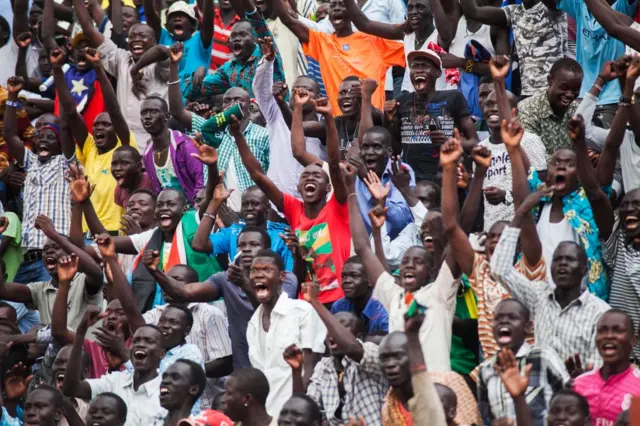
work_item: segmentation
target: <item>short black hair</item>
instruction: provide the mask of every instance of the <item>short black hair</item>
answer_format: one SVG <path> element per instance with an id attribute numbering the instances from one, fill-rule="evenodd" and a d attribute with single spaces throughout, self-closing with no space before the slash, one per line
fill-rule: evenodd
<path id="1" fill-rule="evenodd" d="M 167 101 L 157 93 L 155 93 L 146 97 L 143 101 L 143 102 L 153 100 L 155 100 L 160 101 L 163 107 L 163 112 L 169 112 L 169 109 Z"/>
<path id="2" fill-rule="evenodd" d="M 494 83 L 493 78 L 491 75 L 485 75 L 480 78 L 478 85 L 478 87 L 483 84 L 490 84 Z"/>
<path id="3" fill-rule="evenodd" d="M 360 257 L 356 255 L 354 255 L 345 260 L 343 266 L 349 264 L 354 264 L 363 266 L 364 265 Z"/>
<path id="4" fill-rule="evenodd" d="M 363 140 L 368 134 L 374 134 L 381 135 L 382 137 L 386 147 L 391 147 L 392 139 L 391 132 L 390 134 L 389 130 L 384 127 L 380 126 L 373 126 L 366 130 L 363 136 Z"/>
<path id="5" fill-rule="evenodd" d="M 351 75 L 344 78 L 341 83 L 350 82 L 361 82 L 361 78 L 357 76 Z"/>
<path id="6" fill-rule="evenodd" d="M 568 388 L 563 388 L 554 393 L 550 401 L 550 405 L 552 404 L 554 399 L 560 396 L 570 396 L 576 398 L 578 401 L 578 409 L 583 415 L 587 417 L 590 415 L 589 404 L 587 400 L 584 396 L 573 390 Z"/>
<path id="7" fill-rule="evenodd" d="M 197 282 L 199 279 L 197 271 L 192 267 L 188 265 L 184 264 L 178 264 L 170 268 L 168 272 L 174 269 L 179 269 L 184 270 L 185 280 L 186 283 L 190 283 Z"/>
<path id="8" fill-rule="evenodd" d="M 44 383 L 42 383 L 37 385 L 35 389 L 31 393 L 31 394 L 37 391 L 43 391 L 48 392 L 51 396 L 54 404 L 56 408 L 63 409 L 63 396 L 61 392 L 57 389 L 51 385 Z"/>
<path id="9" fill-rule="evenodd" d="M 262 249 L 256 254 L 255 258 L 262 257 L 267 257 L 273 259 L 274 262 L 280 271 L 284 271 L 285 267 L 284 262 L 281 256 L 281 255 L 270 249 Z"/>
<path id="10" fill-rule="evenodd" d="M 628 313 L 623 310 L 616 308 L 611 308 L 602 314 L 599 319 L 598 322 L 601 320 L 604 315 L 611 314 L 618 314 L 623 315 L 626 319 L 628 323 L 629 328 L 629 332 L 633 335 L 635 335 L 635 326 L 634 322 L 632 318 Z"/>
<path id="11" fill-rule="evenodd" d="M 144 194 L 148 195 L 153 199 L 154 203 L 157 201 L 157 195 L 152 191 L 148 189 L 144 188 L 139 188 L 132 192 L 130 197 L 136 194 Z"/>
<path id="12" fill-rule="evenodd" d="M 164 335 L 162 331 L 156 325 L 148 323 L 141 325 L 136 331 L 136 332 L 144 328 L 150 328 L 156 331 L 160 336 L 160 344 L 164 344 Z"/>
<path id="13" fill-rule="evenodd" d="M 94 400 L 103 397 L 110 398 L 115 401 L 116 409 L 117 414 L 119 419 L 122 423 L 126 423 L 127 411 L 127 405 L 123 399 L 118 395 L 112 392 L 103 392 L 97 396 Z"/>
<path id="14" fill-rule="evenodd" d="M 314 92 L 318 95 L 320 94 L 320 86 L 316 80 L 310 76 L 308 75 L 301 75 L 296 78 L 296 79 L 301 78 L 305 78 L 309 79 L 312 83 Z"/>
<path id="15" fill-rule="evenodd" d="M 170 192 L 178 194 L 179 199 L 186 205 L 187 203 L 187 199 L 184 193 L 181 191 L 177 189 L 173 188 L 164 188 L 166 189 L 162 189 L 158 195 L 159 198 L 159 195 L 166 192 Z"/>
<path id="16" fill-rule="evenodd" d="M 186 328 L 187 328 L 191 329 L 193 325 L 194 320 L 192 312 L 188 309 L 187 305 L 182 303 L 170 303 L 165 310 L 171 308 L 177 309 L 180 310 L 185 313 L 185 314 L 187 318 L 187 323 Z"/>
<path id="17" fill-rule="evenodd" d="M 180 362 L 187 365 L 190 369 L 191 379 L 191 385 L 195 385 L 199 387 L 198 392 L 194 398 L 194 401 L 196 401 L 200 398 L 204 391 L 206 387 L 206 376 L 204 371 L 202 367 L 197 363 L 191 360 L 185 359 L 178 359 L 175 363 Z"/>
<path id="18" fill-rule="evenodd" d="M 141 155 L 139 151 L 135 148 L 129 145 L 123 145 L 115 149 L 114 153 L 122 152 L 123 153 L 130 153 L 133 157 L 134 161 L 138 162 L 141 161 Z"/>
<path id="19" fill-rule="evenodd" d="M 235 370 L 229 376 L 235 378 L 238 392 L 246 394 L 251 394 L 258 403 L 265 405 L 270 389 L 268 380 L 262 371 L 252 367 L 248 367 Z"/>
<path id="20" fill-rule="evenodd" d="M 435 194 L 437 200 L 440 200 L 441 196 L 441 186 L 434 182 L 426 180 L 422 180 L 417 182 L 416 181 L 416 186 L 423 186 L 423 187 L 431 189 Z"/>
<path id="21" fill-rule="evenodd" d="M 494 309 L 494 313 L 496 311 L 499 305 L 506 303 L 513 303 L 517 304 L 520 308 L 524 317 L 526 323 L 530 321 L 530 311 L 527 307 L 527 306 L 517 299 L 513 298 L 507 298 L 502 300 L 498 303 Z"/>
<path id="22" fill-rule="evenodd" d="M 249 233 L 251 232 L 260 234 L 265 248 L 271 247 L 271 239 L 265 228 L 251 225 L 247 225 L 242 229 L 238 235 L 238 241 L 241 235 L 245 233 Z"/>
<path id="23" fill-rule="evenodd" d="M 583 70 L 581 66 L 577 61 L 573 59 L 568 57 L 563 57 L 565 58 L 558 59 L 552 66 L 550 70 L 550 76 L 555 77 L 559 71 L 566 71 L 577 74 L 584 75 Z"/>
<path id="24" fill-rule="evenodd" d="M 308 406 L 312 422 L 322 422 L 322 414 L 320 409 L 316 401 L 307 395 L 303 393 L 294 393 L 290 399 L 295 398 L 300 399 L 306 402 Z"/>

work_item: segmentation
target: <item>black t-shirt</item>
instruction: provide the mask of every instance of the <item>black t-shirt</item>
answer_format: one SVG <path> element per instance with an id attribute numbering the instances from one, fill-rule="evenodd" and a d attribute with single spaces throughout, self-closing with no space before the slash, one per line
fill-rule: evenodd
<path id="1" fill-rule="evenodd" d="M 402 155 L 403 161 L 409 164 L 414 170 L 417 181 L 424 180 L 434 180 L 438 167 L 439 146 L 431 146 L 430 128 L 441 130 L 449 137 L 453 136 L 454 127 L 459 127 L 460 119 L 469 114 L 468 105 L 463 95 L 458 90 L 448 90 L 446 91 L 436 91 L 434 97 L 428 102 L 418 102 L 415 93 L 404 93 L 396 99 L 399 103 L 398 114 L 400 121 L 400 130 L 402 145 Z"/>
<path id="2" fill-rule="evenodd" d="M 358 138 L 359 124 L 353 133 L 348 132 L 346 124 L 343 116 L 335 116 L 335 122 L 339 137 L 339 142 L 341 153 L 348 150 L 352 147 L 353 140 Z M 372 115 L 373 115 L 373 126 L 383 126 L 383 115 L 382 111 L 374 107 Z"/>

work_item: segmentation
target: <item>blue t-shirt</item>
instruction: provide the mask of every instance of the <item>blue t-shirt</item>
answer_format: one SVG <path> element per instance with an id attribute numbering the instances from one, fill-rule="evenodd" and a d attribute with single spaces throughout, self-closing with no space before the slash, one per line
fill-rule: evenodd
<path id="1" fill-rule="evenodd" d="M 189 39 L 183 42 L 184 48 L 183 55 L 179 65 L 178 73 L 182 92 L 186 94 L 186 85 L 191 79 L 192 74 L 200 67 L 204 67 L 208 70 L 210 62 L 213 40 L 207 48 L 204 47 L 200 35 L 200 31 L 196 31 Z M 171 34 L 166 29 L 162 28 L 161 38 L 160 36 L 159 44 L 167 46 L 171 46 L 176 42 Z"/>
<path id="2" fill-rule="evenodd" d="M 594 83 L 605 62 L 614 61 L 625 53 L 625 44 L 609 35 L 591 14 L 583 0 L 559 0 L 558 8 L 568 13 L 576 22 L 577 60 L 583 68 L 584 76 L 580 93 L 582 98 Z M 618 103 L 621 93 L 619 83 L 615 80 L 605 85 L 597 103 L 603 105 Z M 635 15 L 637 7 L 637 0 L 617 0 L 611 7 L 616 11 L 631 17 Z"/>

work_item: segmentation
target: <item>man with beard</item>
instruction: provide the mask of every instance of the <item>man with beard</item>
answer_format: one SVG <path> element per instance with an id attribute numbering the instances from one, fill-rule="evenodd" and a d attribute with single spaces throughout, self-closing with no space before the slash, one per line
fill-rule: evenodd
<path id="1" fill-rule="evenodd" d="M 392 134 L 394 143 L 393 153 L 402 153 L 402 159 L 413 168 L 417 180 L 434 180 L 438 169 L 438 149 L 448 138 L 453 137 L 453 131 L 456 127 L 464 137 L 462 144 L 465 151 L 469 154 L 472 147 L 478 143 L 477 133 L 466 102 L 462 93 L 456 90 L 436 90 L 436 81 L 442 74 L 442 60 L 433 50 L 416 50 L 408 54 L 407 59 L 411 81 L 415 89 L 414 93 L 405 93 L 396 99 L 385 102 L 385 124 Z"/>
<path id="2" fill-rule="evenodd" d="M 266 403 L 266 408 L 270 415 L 277 415 L 286 401 L 292 393 L 293 378 L 291 369 L 282 355 L 281 348 L 295 344 L 303 350 L 304 358 L 303 387 L 308 383 L 313 372 L 315 363 L 315 354 L 321 354 L 325 352 L 324 342 L 326 335 L 326 329 L 311 306 L 303 301 L 289 298 L 287 294 L 282 292 L 282 282 L 286 276 L 282 259 L 277 253 L 267 249 L 257 253 L 251 265 L 249 279 L 259 305 L 248 324 L 246 333 L 251 364 L 263 372 L 267 377 L 271 391 Z"/>
<path id="3" fill-rule="evenodd" d="M 122 109 L 121 112 L 141 151 L 146 147 L 148 136 L 140 118 L 142 102 L 151 94 L 156 94 L 162 98 L 167 96 L 168 61 L 143 68 L 136 65 L 143 54 L 156 44 L 156 37 L 152 28 L 142 24 L 135 24 L 129 29 L 128 40 L 129 51 L 118 48 L 112 40 L 106 38 L 96 29 L 82 0 L 75 0 L 73 6 L 77 16 L 77 20 L 91 46 L 98 49 L 103 67 L 106 73 L 118 80 L 116 91 L 117 100 Z"/>
<path id="4" fill-rule="evenodd" d="M 91 199 L 99 219 L 111 234 L 116 235 L 120 226 L 120 219 L 124 211 L 115 205 L 113 196 L 117 183 L 110 172 L 111 163 L 114 152 L 118 147 L 130 145 L 137 150 L 137 146 L 130 133 L 125 118 L 122 114 L 115 92 L 100 62 L 100 54 L 94 49 L 87 48 L 83 53 L 83 63 L 89 63 L 95 73 L 100 84 L 107 111 L 97 115 L 92 123 L 92 133 L 76 109 L 76 104 L 62 72 L 65 54 L 61 48 L 56 48 L 50 55 L 56 89 L 60 103 L 63 107 L 64 118 L 69 124 L 70 129 L 77 145 L 76 156 L 84 168 L 84 172 L 88 178 L 95 186 Z M 85 221 L 82 231 L 87 232 L 89 228 Z M 85 237 L 92 237 L 89 233 Z"/>
<path id="5" fill-rule="evenodd" d="M 113 372 L 98 379 L 86 380 L 80 380 L 80 370 L 74 368 L 66 371 L 63 386 L 64 395 L 85 399 L 92 399 L 105 392 L 113 392 L 124 400 L 128 409 L 126 426 L 136 426 L 146 424 L 151 424 L 156 415 L 167 413 L 161 406 L 159 402 L 161 377 L 158 373 L 160 363 L 165 354 L 163 346 L 163 334 L 156 326 L 144 325 L 137 330 L 133 337 L 130 352 L 133 367 L 133 371 L 126 370 L 119 372 Z M 83 342 L 88 328 L 98 319 L 99 309 L 92 309 L 86 313 L 81 325 L 78 329 L 69 361 L 69 365 L 79 365 Z"/>
<path id="6" fill-rule="evenodd" d="M 593 424 L 613 424 L 621 412 L 629 407 L 629 400 L 640 393 L 640 372 L 637 367 L 630 362 L 633 347 L 636 343 L 632 318 L 623 311 L 612 309 L 602 315 L 597 324 L 595 340 L 597 348 L 603 362 L 602 367 L 583 374 L 574 380 L 573 389 L 587 399 Z"/>
<path id="7" fill-rule="evenodd" d="M 7 81 L 8 99 L 6 103 L 3 125 L 4 138 L 7 143 L 10 154 L 27 174 L 24 186 L 24 209 L 22 233 L 22 246 L 24 250 L 24 261 L 16 275 L 19 282 L 26 283 L 37 281 L 47 281 L 49 277 L 43 261 L 43 247 L 45 243 L 45 236 L 34 226 L 37 215 L 45 215 L 52 220 L 56 231 L 67 234 L 70 226 L 71 212 L 71 198 L 69 194 L 69 186 L 66 176 L 70 164 L 75 161 L 75 148 L 70 138 L 61 138 L 59 121 L 53 116 L 37 126 L 34 147 L 34 152 L 26 149 L 17 132 L 16 111 L 21 106 L 17 96 L 24 86 L 24 80 L 19 77 L 12 77 Z"/>

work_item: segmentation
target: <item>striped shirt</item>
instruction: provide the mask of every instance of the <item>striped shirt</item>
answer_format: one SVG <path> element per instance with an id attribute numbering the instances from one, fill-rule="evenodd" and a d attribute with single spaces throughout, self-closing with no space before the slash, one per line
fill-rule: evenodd
<path id="1" fill-rule="evenodd" d="M 491 269 L 489 261 L 486 255 L 475 252 L 473 270 L 472 274 L 468 276 L 469 282 L 477 298 L 478 320 L 478 329 L 479 339 L 485 360 L 494 356 L 499 349 L 494 339 L 492 326 L 494 317 L 494 312 L 497 305 L 503 300 L 511 297 L 511 295 L 505 287 L 495 281 L 491 275 Z M 515 266 L 517 271 L 523 273 L 526 277 L 532 281 L 540 281 L 545 279 L 546 275 L 546 269 L 544 259 L 541 259 L 537 266 L 533 268 L 529 268 L 522 256 Z M 529 335 L 528 343 L 533 344 L 533 338 Z"/>
<path id="2" fill-rule="evenodd" d="M 219 8 L 215 8 L 214 13 L 214 24 L 213 45 L 211 55 L 211 60 L 209 68 L 214 71 L 229 60 L 233 58 L 228 42 L 233 25 L 241 19 L 236 14 L 228 26 L 224 24 Z"/>
<path id="3" fill-rule="evenodd" d="M 51 157 L 47 162 L 41 162 L 33 152 L 25 148 L 24 159 L 24 167 L 27 173 L 24 186 L 24 200 L 22 238 L 22 246 L 26 249 L 42 249 L 46 238 L 42 231 L 35 229 L 35 220 L 40 215 L 50 217 L 57 232 L 68 236 L 71 222 L 71 195 L 69 185 L 66 176 L 70 164 L 76 161 L 75 153 L 71 159 L 65 158 L 63 154 Z"/>
<path id="4" fill-rule="evenodd" d="M 186 338 L 186 342 L 197 346 L 202 354 L 205 363 L 232 355 L 231 341 L 229 336 L 227 319 L 219 309 L 206 303 L 191 303 L 187 306 L 193 315 L 193 325 L 190 332 Z M 219 379 L 215 379 L 207 378 L 207 384 L 204 392 L 201 398 L 201 407 L 210 407 L 213 401 L 213 397 L 220 391 L 224 389 L 224 383 Z M 146 323 L 157 324 L 162 313 L 168 305 L 160 305 L 142 315 Z"/>
<path id="5" fill-rule="evenodd" d="M 612 307 L 620 309 L 629 314 L 633 321 L 636 336 L 640 329 L 640 252 L 626 241 L 626 233 L 620 225 L 620 219 L 618 215 L 612 232 L 608 240 L 603 243 L 603 259 L 610 272 L 610 289 L 609 302 Z M 633 356 L 640 360 L 640 344 L 636 344 L 633 349 Z"/>
<path id="6" fill-rule="evenodd" d="M 607 380 L 603 379 L 599 369 L 592 370 L 576 378 L 573 385 L 573 389 L 585 397 L 589 404 L 590 416 L 592 425 L 613 426 L 617 417 L 621 412 L 630 408 L 632 396 L 636 396 L 640 395 L 640 371 L 636 367 L 632 365 L 624 372 L 610 376 Z"/>
<path id="7" fill-rule="evenodd" d="M 555 297 L 554 289 L 547 281 L 541 281 L 533 282 L 520 273 L 513 267 L 512 262 L 515 255 L 520 232 L 518 228 L 506 227 L 492 256 L 491 265 L 492 272 L 496 279 L 508 289 L 516 299 L 523 303 L 530 310 L 532 319 L 535 324 L 535 339 L 538 346 L 550 349 L 554 349 L 563 360 L 574 354 L 579 354 L 584 364 L 592 363 L 601 364 L 601 359 L 596 349 L 595 340 L 597 322 L 602 314 L 610 309 L 609 305 L 585 289 L 579 297 L 569 303 L 566 307 L 562 308 Z"/>
<path id="8" fill-rule="evenodd" d="M 550 401 L 554 393 L 562 388 L 571 379 L 562 361 L 554 351 L 537 347 L 524 343 L 515 355 L 518 368 L 523 372 L 528 364 L 532 365 L 529 384 L 525 393 L 526 400 L 531 412 L 532 424 L 538 426 L 546 426 L 546 419 Z M 480 409 L 482 416 L 483 424 L 491 424 L 497 418 L 508 417 L 516 421 L 516 414 L 514 402 L 495 369 L 497 360 L 494 355 L 479 366 L 479 373 L 478 392 Z"/>

